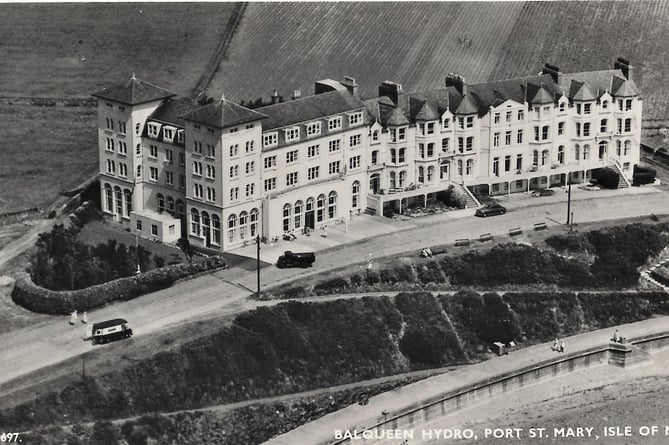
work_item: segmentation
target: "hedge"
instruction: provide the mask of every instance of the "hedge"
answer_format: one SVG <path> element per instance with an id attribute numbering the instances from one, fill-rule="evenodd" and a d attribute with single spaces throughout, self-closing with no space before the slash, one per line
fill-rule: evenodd
<path id="1" fill-rule="evenodd" d="M 68 314 L 75 310 L 83 311 L 92 309 L 114 301 L 129 300 L 148 293 L 169 287 L 177 280 L 210 270 L 225 267 L 225 260 L 220 257 L 210 257 L 205 262 L 197 264 L 181 264 L 168 266 L 130 277 L 122 278 L 98 285 L 79 290 L 67 291 L 52 291 L 34 284 L 27 273 L 23 273 L 18 277 L 11 297 L 15 303 L 31 311 L 54 315 L 63 315 Z"/>

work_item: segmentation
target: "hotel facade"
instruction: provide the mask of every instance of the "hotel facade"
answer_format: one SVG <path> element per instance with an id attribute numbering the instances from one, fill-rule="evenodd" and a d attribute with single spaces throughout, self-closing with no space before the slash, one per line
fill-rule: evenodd
<path id="1" fill-rule="evenodd" d="M 363 211 L 381 216 L 385 211 L 400 212 L 408 205 L 432 202 L 449 187 L 460 188 L 476 206 L 475 194 L 506 194 L 588 181 L 593 171 L 606 166 L 619 172 L 622 186 L 629 186 L 634 166 L 639 163 L 642 104 L 629 61 L 618 58 L 611 70 L 563 74 L 557 67 L 547 64 L 539 75 L 468 85 L 463 77 L 449 73 L 442 88 L 406 94 L 400 84 L 387 81 L 380 84 L 378 98 L 361 99 L 355 79 L 347 77 L 342 81 L 325 80 L 314 83 L 316 94 L 251 110 L 222 98 L 202 105 L 133 77 L 129 81 L 93 94 L 98 100 L 99 174 L 103 211 L 119 221 L 127 221 L 141 236 L 171 243 L 185 235 L 193 246 L 214 251 L 229 251 L 260 237 L 266 241 L 289 232 L 298 234 L 344 220 Z"/>

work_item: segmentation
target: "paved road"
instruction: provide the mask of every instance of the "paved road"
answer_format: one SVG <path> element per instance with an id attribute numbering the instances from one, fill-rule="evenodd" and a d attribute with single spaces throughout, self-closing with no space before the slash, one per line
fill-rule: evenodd
<path id="1" fill-rule="evenodd" d="M 418 251 L 422 246 L 450 243 L 459 238 L 476 237 L 482 233 L 505 234 L 510 228 L 520 226 L 528 229 L 533 223 L 543 221 L 552 226 L 565 217 L 565 204 L 561 202 L 515 209 L 510 205 L 511 211 L 505 215 L 484 219 L 471 217 L 459 219 L 428 217 L 417 228 L 391 233 L 319 253 L 317 261 L 312 269 L 280 270 L 274 267 L 263 268 L 261 279 L 262 286 L 289 281 L 298 276 L 316 273 L 405 251 Z M 90 312 L 88 317 L 90 322 L 122 316 L 130 321 L 137 335 L 143 335 L 161 330 L 168 326 L 219 315 L 234 314 L 273 302 L 258 302 L 250 299 L 251 292 L 243 288 L 255 289 L 256 283 L 255 273 L 235 268 L 180 283 L 172 287 L 126 302 L 122 302 Z M 93 347 L 82 340 L 85 328 L 81 325 L 74 327 L 68 326 L 67 317 L 54 317 L 49 321 L 0 336 L 0 384 L 30 372 L 84 353 Z M 657 214 L 669 214 L 669 200 L 664 193 L 638 195 L 621 193 L 611 198 L 573 202 L 577 222 L 582 222 Z"/>

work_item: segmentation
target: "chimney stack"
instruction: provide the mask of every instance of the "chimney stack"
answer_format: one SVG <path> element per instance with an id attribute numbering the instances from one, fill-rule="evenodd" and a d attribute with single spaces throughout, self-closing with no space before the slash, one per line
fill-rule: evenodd
<path id="1" fill-rule="evenodd" d="M 466 81 L 464 77 L 458 74 L 452 73 L 448 73 L 445 79 L 445 87 L 451 87 L 451 86 L 455 87 L 458 91 L 463 96 L 467 94 L 467 88 Z"/>
<path id="2" fill-rule="evenodd" d="M 271 97 L 271 103 L 272 105 L 275 104 L 279 102 L 279 97 L 278 92 L 275 88 Z"/>
<path id="3" fill-rule="evenodd" d="M 348 76 L 344 76 L 344 80 L 340 82 L 353 96 L 358 97 L 358 85 L 355 78 Z"/>
<path id="4" fill-rule="evenodd" d="M 380 97 L 385 96 L 389 97 L 396 107 L 398 104 L 399 96 L 402 91 L 402 85 L 398 83 L 391 81 L 384 81 L 378 88 L 378 93 Z"/>
<path id="5" fill-rule="evenodd" d="M 292 100 L 293 100 L 297 99 L 301 97 L 301 92 L 298 88 L 298 90 L 294 90 L 292 96 Z"/>
<path id="6" fill-rule="evenodd" d="M 556 66 L 548 63 L 546 63 L 542 69 L 541 74 L 550 74 L 554 82 L 559 85 L 561 77 L 562 72 L 561 74 L 559 67 Z"/>
<path id="7" fill-rule="evenodd" d="M 633 67 L 627 59 L 618 56 L 614 64 L 614 69 L 620 69 L 627 80 L 633 80 Z"/>

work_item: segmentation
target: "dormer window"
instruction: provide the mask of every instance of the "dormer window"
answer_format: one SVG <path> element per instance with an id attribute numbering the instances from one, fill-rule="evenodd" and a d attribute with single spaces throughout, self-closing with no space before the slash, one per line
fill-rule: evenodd
<path id="1" fill-rule="evenodd" d="M 315 122 L 311 123 L 306 124 L 306 131 L 307 137 L 312 137 L 320 135 L 321 131 L 321 123 L 319 122 Z"/>
<path id="2" fill-rule="evenodd" d="M 449 118 L 445 118 L 443 121 L 443 129 L 446 130 L 450 128 L 450 120 Z"/>
<path id="3" fill-rule="evenodd" d="M 176 131 L 176 128 L 169 126 L 164 126 L 163 129 L 163 140 L 167 142 L 173 142 Z"/>
<path id="4" fill-rule="evenodd" d="M 278 134 L 275 132 L 271 133 L 268 133 L 264 135 L 263 136 L 263 146 L 266 147 L 272 147 L 277 145 L 278 143 Z"/>
<path id="5" fill-rule="evenodd" d="M 291 127 L 293 128 L 288 128 L 284 130 L 285 132 L 285 138 L 286 142 L 291 142 L 299 140 L 300 136 L 300 128 L 298 127 Z"/>
<path id="6" fill-rule="evenodd" d="M 181 129 L 177 131 L 177 141 L 178 143 L 183 144 L 185 143 L 185 136 L 184 131 L 185 130 Z"/>
<path id="7" fill-rule="evenodd" d="M 560 112 L 564 112 L 566 108 L 566 104 L 565 102 L 561 102 L 559 105 L 559 110 Z"/>
<path id="8" fill-rule="evenodd" d="M 608 100 L 603 100 L 601 103 L 601 107 L 603 110 L 607 110 L 608 108 L 608 104 L 609 104 Z"/>
<path id="9" fill-rule="evenodd" d="M 160 130 L 161 125 L 153 122 L 149 122 L 147 128 L 148 136 L 154 139 L 158 137 Z"/>
<path id="10" fill-rule="evenodd" d="M 349 125 L 351 126 L 358 125 L 362 123 L 362 116 L 363 116 L 362 112 L 358 112 L 349 115 Z"/>
<path id="11" fill-rule="evenodd" d="M 328 130 L 330 131 L 334 131 L 342 128 L 342 118 L 340 117 L 336 117 L 328 119 Z"/>

